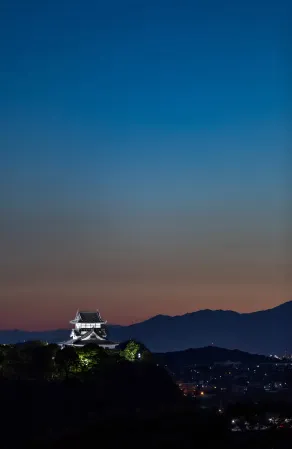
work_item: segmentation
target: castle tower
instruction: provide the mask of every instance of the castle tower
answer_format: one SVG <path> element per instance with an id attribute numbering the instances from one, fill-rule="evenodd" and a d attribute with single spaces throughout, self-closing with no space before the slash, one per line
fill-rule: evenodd
<path id="1" fill-rule="evenodd" d="M 109 349 L 113 349 L 117 347 L 118 343 L 113 342 L 107 339 L 107 331 L 106 326 L 107 322 L 102 319 L 99 311 L 92 312 L 88 311 L 79 311 L 78 309 L 75 319 L 70 321 L 70 325 L 71 324 L 75 325 L 71 332 L 70 340 L 64 343 L 64 346 L 69 346 L 82 347 L 87 344 L 95 344 L 101 347 Z"/>

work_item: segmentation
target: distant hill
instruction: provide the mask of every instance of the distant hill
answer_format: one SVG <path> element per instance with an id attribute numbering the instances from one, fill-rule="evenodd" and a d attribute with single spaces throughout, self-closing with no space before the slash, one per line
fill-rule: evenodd
<path id="1" fill-rule="evenodd" d="M 208 347 L 187 349 L 188 350 L 155 354 L 158 362 L 171 368 L 177 367 L 181 368 L 193 365 L 210 365 L 216 363 L 230 362 L 237 363 L 237 362 L 248 365 L 268 362 L 273 360 L 264 355 L 252 354 L 238 350 L 231 350 L 208 345 Z"/>
<path id="2" fill-rule="evenodd" d="M 179 316 L 158 315 L 146 321 L 128 326 L 109 326 L 111 339 L 118 341 L 123 341 L 133 338 L 144 343 L 152 352 L 164 352 L 179 351 L 191 348 L 198 348 L 213 345 L 223 348 L 236 349 L 247 352 L 263 354 L 283 354 L 286 350 L 292 353 L 292 300 L 274 308 L 257 312 L 243 314 L 231 311 L 215 310 L 203 310 Z M 68 338 L 69 330 L 55 330 L 44 332 L 5 331 L 0 331 L 0 343 L 14 343 L 25 340 L 40 339 L 52 342 L 64 341 Z"/>
<path id="3" fill-rule="evenodd" d="M 61 330 L 37 331 L 31 331 L 33 332 L 18 330 L 0 330 L 0 344 L 13 344 L 26 341 L 32 340 L 36 340 L 47 341 L 52 343 L 56 343 L 64 341 L 69 339 L 70 329 L 59 329 Z"/>
<path id="4" fill-rule="evenodd" d="M 236 349 L 252 353 L 267 354 L 283 354 L 286 350 L 292 353 L 292 300 L 272 309 L 251 313 L 239 313 L 231 311 L 215 310 L 203 310 L 179 316 L 172 317 L 164 315 L 159 315 L 141 323 L 115 329 L 112 334 L 112 338 L 122 341 L 131 338 L 143 341 L 148 348 L 155 352 L 167 352 L 184 350 L 190 348 L 198 348 L 213 345 L 223 348 Z"/>

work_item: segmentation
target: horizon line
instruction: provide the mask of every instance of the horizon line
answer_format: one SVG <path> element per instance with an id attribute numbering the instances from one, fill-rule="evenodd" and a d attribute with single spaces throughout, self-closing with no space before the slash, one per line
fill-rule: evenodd
<path id="1" fill-rule="evenodd" d="M 212 312 L 230 312 L 241 315 L 247 315 L 266 311 L 275 309 L 289 303 L 292 303 L 292 300 L 289 300 L 267 309 L 261 309 L 250 312 L 240 312 L 230 309 L 211 309 L 207 308 L 205 309 L 198 309 L 191 312 L 184 313 L 180 315 L 159 314 L 148 317 L 139 321 L 136 321 L 129 324 L 108 323 L 109 326 L 128 327 L 145 322 L 160 316 L 172 318 L 181 317 L 199 312 L 209 311 Z M 47 328 L 42 330 L 30 329 L 30 330 L 22 328 L 0 328 L 0 332 L 37 332 L 44 333 L 42 332 L 62 331 L 68 329 L 64 327 L 59 327 L 57 328 Z M 67 328 L 70 330 L 70 327 Z"/>

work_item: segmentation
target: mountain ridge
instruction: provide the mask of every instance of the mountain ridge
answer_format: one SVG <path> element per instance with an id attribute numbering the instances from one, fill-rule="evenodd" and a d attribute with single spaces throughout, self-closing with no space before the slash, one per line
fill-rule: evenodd
<path id="1" fill-rule="evenodd" d="M 253 353 L 269 354 L 273 353 L 283 353 L 288 350 L 292 352 L 292 330 L 291 326 L 292 316 L 292 301 L 288 301 L 272 308 L 253 312 L 243 313 L 230 310 L 216 310 L 204 309 L 176 316 L 164 315 L 157 315 L 139 323 L 134 323 L 128 326 L 109 325 L 110 337 L 117 341 L 123 341 L 133 338 L 143 342 L 152 352 L 169 352 L 185 350 L 191 348 L 205 347 L 214 344 L 219 347 L 230 349 L 236 349 Z M 0 343 L 16 343 L 20 341 L 41 339 L 52 342 L 59 342 L 68 339 L 70 329 L 57 329 L 45 331 L 0 330 Z"/>
<path id="2" fill-rule="evenodd" d="M 274 310 L 281 308 L 285 306 L 290 306 L 292 311 L 292 300 L 290 300 L 275 306 L 269 309 L 263 309 L 250 312 L 240 312 L 229 309 L 202 309 L 196 310 L 192 312 L 188 312 L 184 314 L 180 315 L 157 314 L 140 322 L 129 324 L 131 325 L 124 326 L 122 324 L 121 327 L 131 327 L 143 323 L 151 321 L 157 318 L 167 318 L 171 319 L 176 318 L 180 318 L 204 312 L 212 312 L 210 313 L 219 312 L 228 313 L 236 315 L 251 315 Z"/>
<path id="3" fill-rule="evenodd" d="M 172 369 L 178 366 L 180 370 L 184 367 L 196 364 L 210 364 L 226 362 L 237 363 L 265 363 L 274 362 L 274 359 L 262 354 L 253 354 L 235 349 L 231 350 L 214 346 L 206 346 L 208 347 L 192 348 L 181 351 L 162 353 L 156 353 L 155 356 L 157 361 L 162 364 L 167 366 Z"/>

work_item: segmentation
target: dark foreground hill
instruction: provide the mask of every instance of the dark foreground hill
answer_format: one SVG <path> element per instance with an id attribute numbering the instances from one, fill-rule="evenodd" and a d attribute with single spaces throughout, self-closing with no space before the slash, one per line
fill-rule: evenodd
<path id="1" fill-rule="evenodd" d="M 292 353 L 292 300 L 272 309 L 251 313 L 241 314 L 233 311 L 211 310 L 203 310 L 179 316 L 172 317 L 164 315 L 159 315 L 143 322 L 128 326 L 110 326 L 111 339 L 118 341 L 124 341 L 132 338 L 143 342 L 153 352 L 168 352 L 208 346 L 213 344 L 218 347 L 223 347 L 231 349 L 239 349 L 246 352 L 268 354 L 283 354 L 286 350 Z M 67 340 L 70 330 L 54 330 L 56 331 L 40 332 L 6 331 L 0 332 L 0 343 L 14 343 L 25 340 L 45 340 L 51 342 L 57 342 Z"/>

